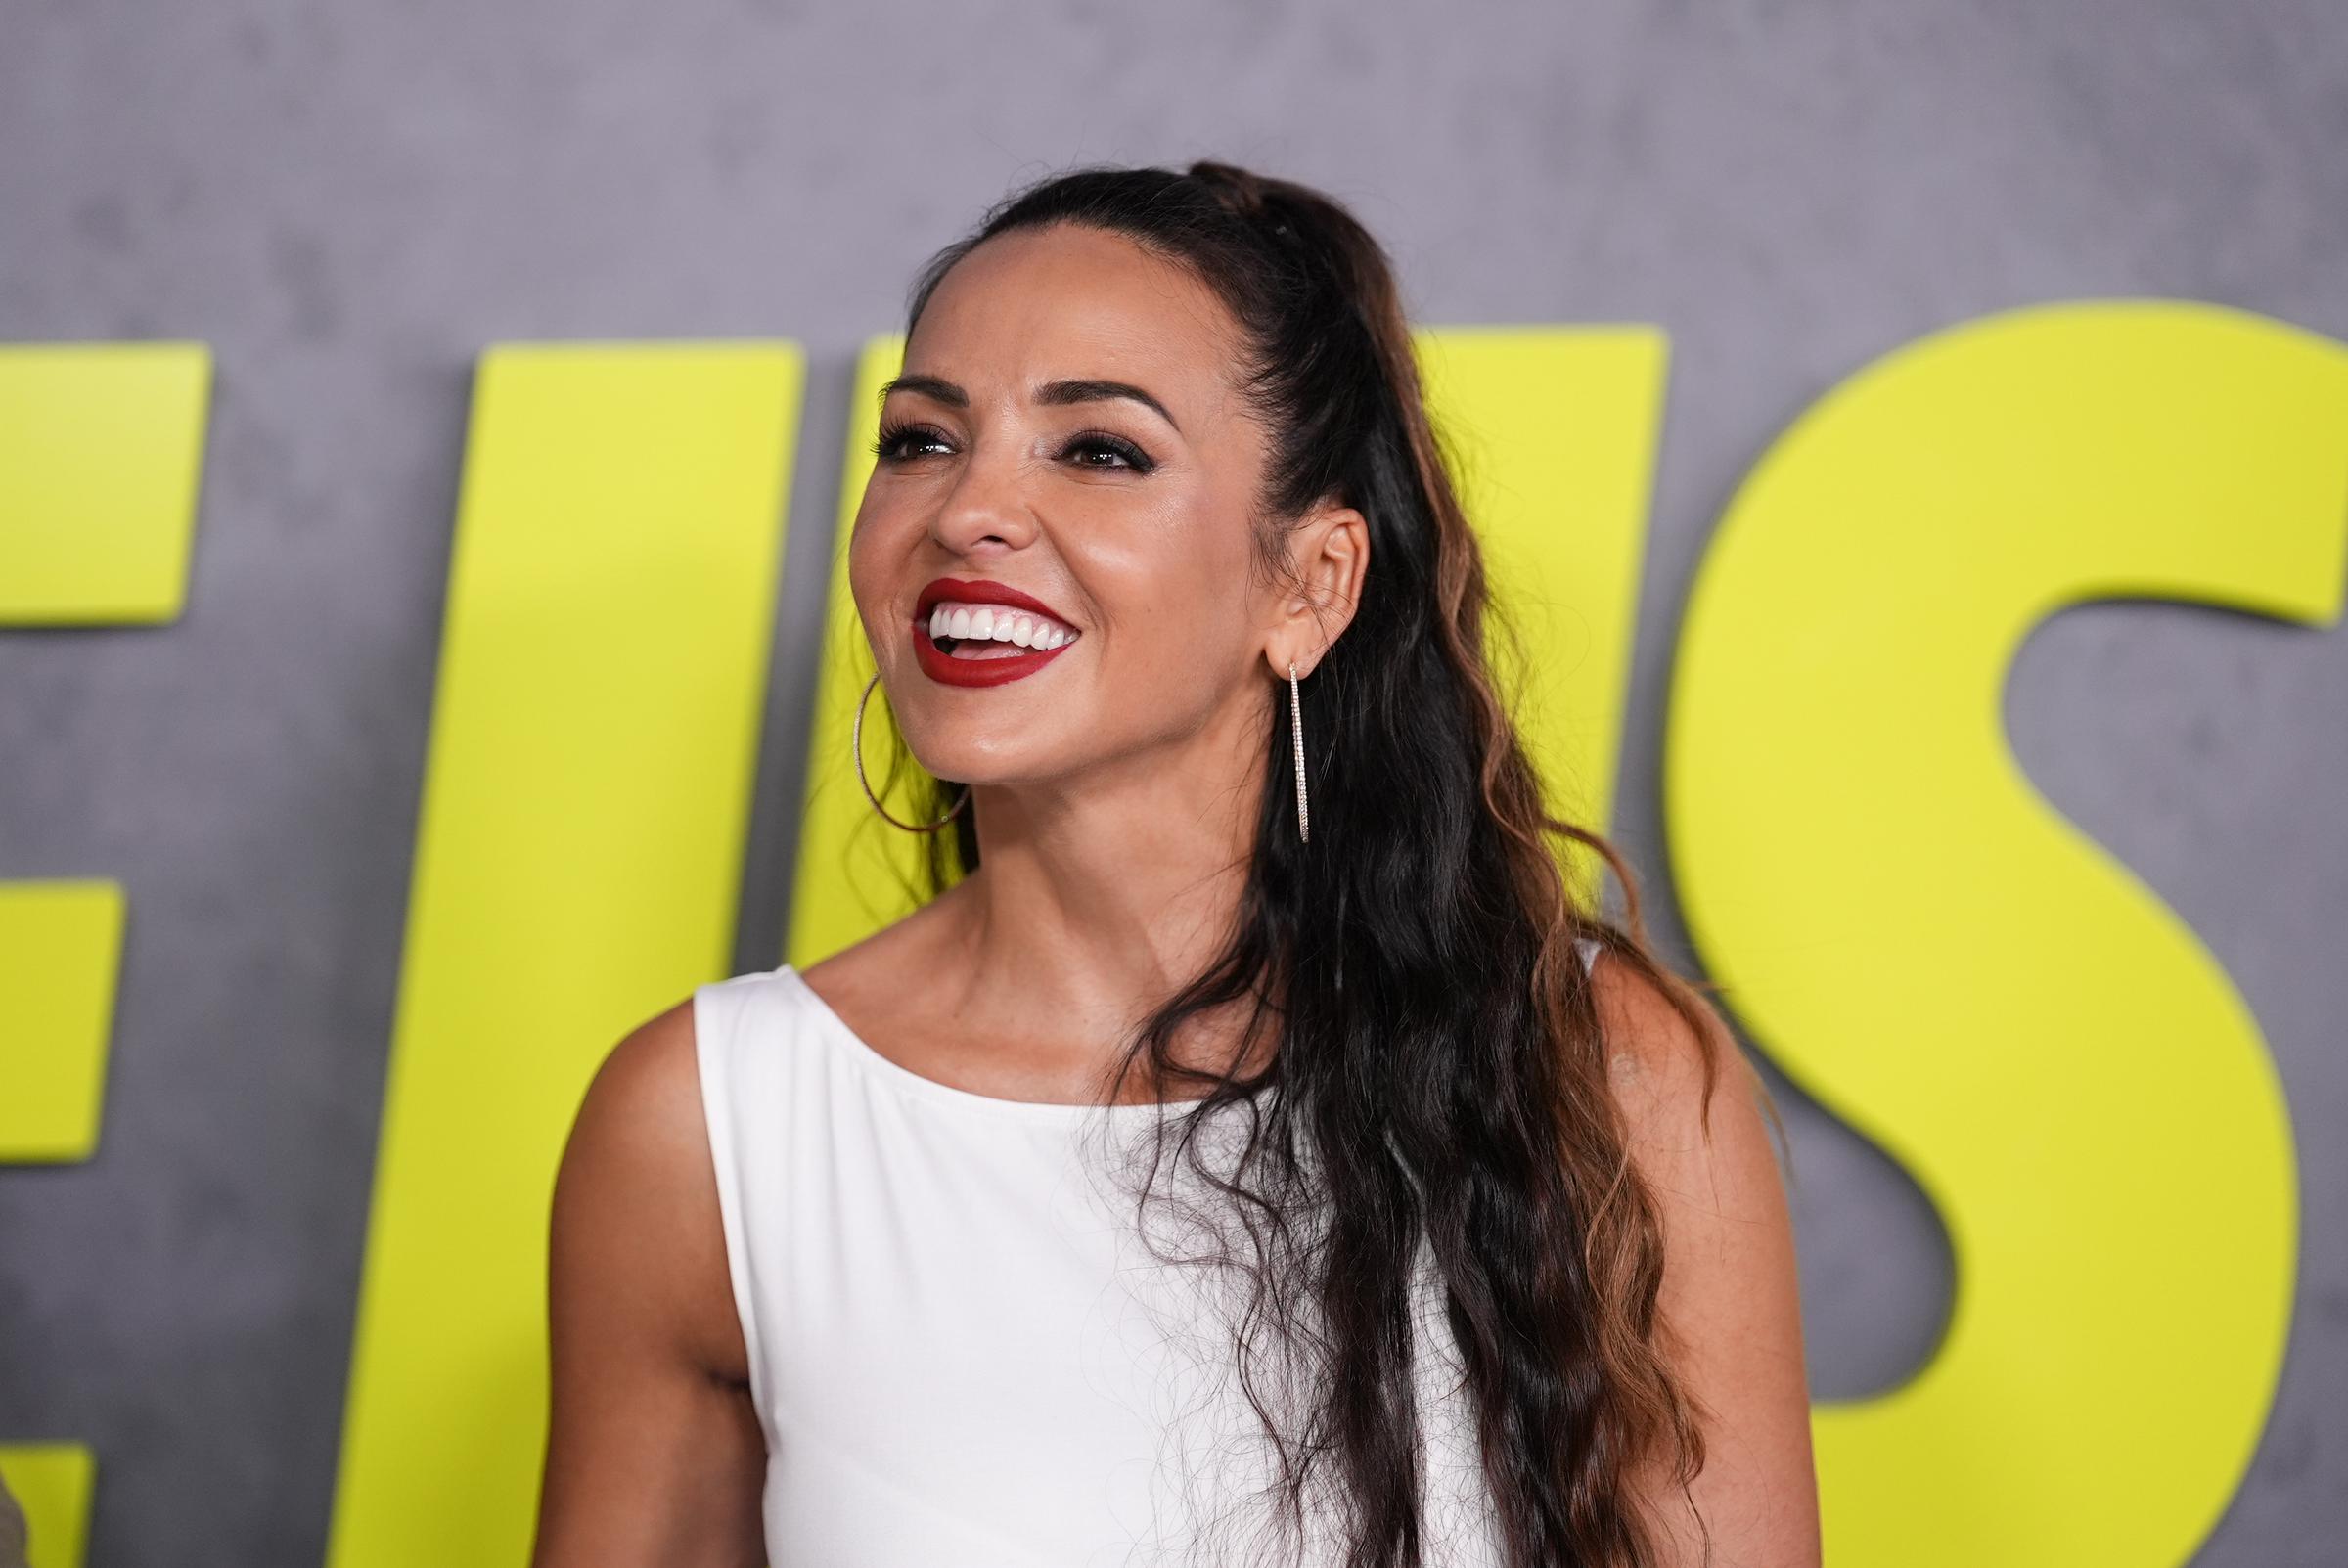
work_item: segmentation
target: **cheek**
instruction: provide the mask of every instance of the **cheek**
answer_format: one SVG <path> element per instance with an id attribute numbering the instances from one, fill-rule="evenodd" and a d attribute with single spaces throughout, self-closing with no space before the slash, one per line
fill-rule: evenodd
<path id="1" fill-rule="evenodd" d="M 880 611 L 881 604 L 901 588 L 906 560 L 905 536 L 907 528 L 920 526 L 911 509 L 900 502 L 893 504 L 873 491 L 861 502 L 846 544 L 846 573 L 850 594 L 856 607 L 876 639 L 895 629 L 872 625 L 872 616 Z"/>
<path id="2" fill-rule="evenodd" d="M 1169 696 L 1188 687 L 1208 694 L 1221 688 L 1230 669 L 1253 656 L 1246 560 L 1218 540 L 1214 548 L 1193 537 L 1120 560 L 1113 575 L 1100 578 L 1095 597 L 1110 625 L 1108 671 L 1121 679 L 1150 683 Z"/>
<path id="3" fill-rule="evenodd" d="M 900 553 L 924 532 L 936 501 L 933 482 L 917 475 L 891 475 L 876 472 L 859 498 L 857 510 L 851 521 L 849 546 L 851 557 L 858 551 Z"/>
<path id="4" fill-rule="evenodd" d="M 882 592 L 882 585 L 879 580 L 877 552 L 873 549 L 874 539 L 868 528 L 860 524 L 847 541 L 846 577 L 851 600 L 860 617 L 865 620 L 869 632 L 879 632 L 871 623 L 875 598 Z"/>

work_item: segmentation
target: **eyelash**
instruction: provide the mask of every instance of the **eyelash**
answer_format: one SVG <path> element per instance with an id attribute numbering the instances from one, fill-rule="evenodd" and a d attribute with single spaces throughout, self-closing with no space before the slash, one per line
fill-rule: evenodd
<path id="1" fill-rule="evenodd" d="M 1084 431 L 1072 436 L 1061 451 L 1062 458 L 1085 447 L 1109 451 L 1122 460 L 1122 466 L 1138 473 L 1148 473 L 1156 466 L 1154 460 L 1131 442 L 1104 431 Z M 913 455 L 899 452 L 899 444 L 910 436 L 925 434 L 941 439 L 931 427 L 912 423 L 889 423 L 883 425 L 871 448 L 876 458 L 884 461 L 909 461 Z M 1117 468 L 1121 465 L 1090 463 L 1078 466 L 1106 470 Z"/>

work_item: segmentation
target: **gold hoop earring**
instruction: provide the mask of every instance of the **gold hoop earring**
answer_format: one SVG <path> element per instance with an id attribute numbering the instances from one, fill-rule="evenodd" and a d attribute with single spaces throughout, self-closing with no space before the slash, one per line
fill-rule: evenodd
<path id="1" fill-rule="evenodd" d="M 1309 842 L 1309 819 L 1306 783 L 1304 746 L 1300 711 L 1300 697 L 1294 661 L 1288 663 L 1288 679 L 1290 694 L 1291 730 L 1294 763 L 1296 804 L 1300 842 Z"/>
<path id="2" fill-rule="evenodd" d="M 938 821 L 926 825 L 903 822 L 889 813 L 873 792 L 861 761 L 861 728 L 870 694 L 880 678 L 877 670 L 860 696 L 851 735 L 851 751 L 860 784 L 876 812 L 892 826 L 909 831 L 930 832 L 949 825 L 970 800 L 971 785 L 966 784 L 952 809 Z"/>

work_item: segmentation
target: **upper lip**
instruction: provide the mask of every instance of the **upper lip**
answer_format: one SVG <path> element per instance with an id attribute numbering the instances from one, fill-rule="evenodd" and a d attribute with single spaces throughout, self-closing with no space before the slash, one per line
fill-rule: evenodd
<path id="1" fill-rule="evenodd" d="M 926 584 L 917 598 L 914 613 L 916 621 L 925 620 L 937 603 L 998 604 L 1047 617 L 1056 623 L 1076 630 L 1065 616 L 1033 596 L 1004 584 L 988 580 L 970 580 L 942 577 Z"/>

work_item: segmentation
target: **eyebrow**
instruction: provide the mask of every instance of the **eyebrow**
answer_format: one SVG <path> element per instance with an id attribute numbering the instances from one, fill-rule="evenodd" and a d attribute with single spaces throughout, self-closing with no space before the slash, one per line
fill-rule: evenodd
<path id="1" fill-rule="evenodd" d="M 1181 426 L 1164 405 L 1147 390 L 1131 383 L 1107 379 L 1064 379 L 1044 382 L 1033 390 L 1034 402 L 1052 407 L 1111 399 L 1129 399 L 1152 410 L 1179 433 Z M 898 376 L 881 386 L 879 400 L 883 403 L 892 391 L 918 392 L 953 408 L 968 409 L 970 400 L 966 391 L 954 382 L 935 376 L 916 373 Z"/>

